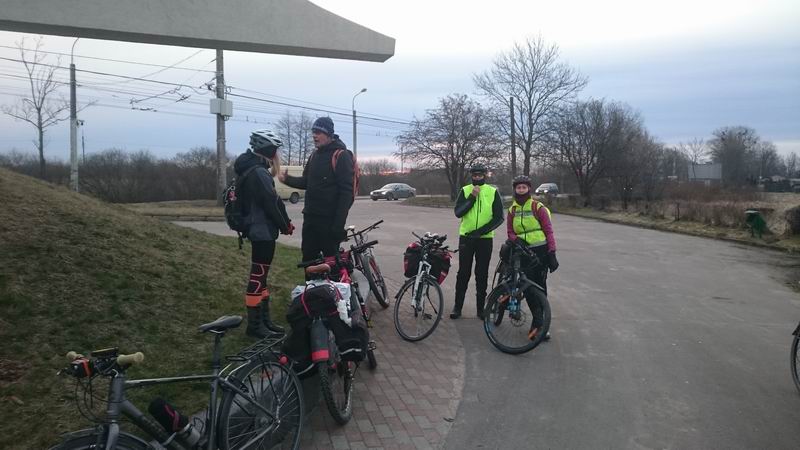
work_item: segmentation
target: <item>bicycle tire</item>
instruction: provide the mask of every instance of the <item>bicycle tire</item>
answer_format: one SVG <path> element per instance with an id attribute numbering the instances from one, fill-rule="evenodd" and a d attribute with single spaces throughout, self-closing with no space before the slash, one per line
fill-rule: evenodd
<path id="1" fill-rule="evenodd" d="M 509 317 L 504 320 L 505 311 L 502 307 L 501 298 L 508 295 L 509 285 L 500 283 L 487 297 L 484 313 L 484 330 L 491 343 L 500 351 L 510 354 L 521 354 L 532 350 L 545 340 L 550 327 L 551 313 L 547 296 L 540 290 L 535 288 L 530 290 L 536 294 L 536 299 L 541 305 L 543 313 L 542 328 L 536 338 L 531 340 L 526 337 L 531 324 L 527 320 L 527 315 L 532 319 L 532 313 L 522 311 L 521 319 L 513 319 Z M 528 306 L 523 294 L 519 300 L 523 308 Z M 518 337 L 511 344 L 511 336 Z M 498 330 L 502 326 L 504 327 L 502 331 Z"/>
<path id="2" fill-rule="evenodd" d="M 327 408 L 333 419 L 340 425 L 346 425 L 352 417 L 353 362 L 347 361 L 342 361 L 339 356 L 337 351 L 332 351 L 330 359 L 324 362 L 318 363 L 318 371 L 320 378 L 320 387 L 323 398 Z M 343 396 L 343 401 L 337 401 L 337 392 Z M 329 330 L 329 339 L 334 339 L 332 334 Z"/>
<path id="3" fill-rule="evenodd" d="M 434 278 L 427 274 L 421 281 L 419 289 L 426 293 L 427 301 L 422 301 L 422 311 L 416 311 L 412 305 L 413 295 L 413 288 L 416 278 L 411 278 L 404 283 L 397 295 L 393 315 L 395 328 L 401 338 L 407 341 L 414 342 L 424 339 L 433 333 L 441 320 L 443 312 L 443 296 L 441 288 Z M 401 323 L 402 320 L 401 315 L 408 315 L 417 323 L 430 323 L 430 328 L 423 332 L 419 331 L 422 328 L 417 327 L 418 333 L 412 334 Z M 438 301 L 432 301 L 429 294 L 429 288 L 432 286 Z M 435 319 L 433 319 L 433 315 L 425 312 L 425 306 L 429 304 L 435 314 Z M 407 292 L 411 293 L 406 301 L 403 301 Z"/>
<path id="4" fill-rule="evenodd" d="M 99 435 L 97 431 L 77 436 L 69 436 L 61 443 L 48 450 L 86 450 L 95 449 L 98 442 Z M 115 447 L 118 450 L 146 450 L 153 448 L 139 439 L 124 432 L 120 434 Z"/>
<path id="5" fill-rule="evenodd" d="M 259 431 L 266 427 L 275 427 L 274 431 L 267 434 L 258 442 L 255 448 L 264 449 L 290 449 L 295 450 L 299 448 L 304 416 L 304 401 L 302 389 L 299 379 L 290 366 L 274 361 L 254 361 L 228 379 L 250 396 L 247 400 L 233 390 L 225 390 L 222 397 L 217 429 L 218 445 L 221 450 L 231 450 L 240 448 Z M 256 401 L 273 412 L 276 421 L 254 407 L 251 401 Z"/>
<path id="6" fill-rule="evenodd" d="M 385 281 L 374 257 L 366 254 L 360 254 L 362 271 L 375 298 L 382 308 L 387 309 L 390 305 L 388 298 L 388 290 Z"/>
<path id="7" fill-rule="evenodd" d="M 798 359 L 800 356 L 797 352 L 800 352 L 800 336 L 796 335 L 795 334 L 791 348 L 791 356 L 790 360 L 791 364 L 792 377 L 795 385 L 798 391 L 800 392 L 800 367 L 798 367 Z"/>

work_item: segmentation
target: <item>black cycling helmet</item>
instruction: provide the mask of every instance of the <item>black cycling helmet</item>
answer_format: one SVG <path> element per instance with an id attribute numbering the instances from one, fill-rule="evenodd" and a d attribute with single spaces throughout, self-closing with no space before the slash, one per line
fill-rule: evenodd
<path id="1" fill-rule="evenodd" d="M 278 148 L 282 146 L 282 140 L 273 132 L 269 130 L 257 130 L 252 133 L 250 139 L 250 145 L 254 153 L 256 153 L 271 159 L 275 154 Z"/>
<path id="2" fill-rule="evenodd" d="M 487 171 L 486 167 L 484 165 L 480 164 L 475 164 L 477 165 L 473 165 L 470 169 L 470 173 L 472 174 L 476 174 L 480 173 L 481 174 L 486 175 Z"/>
<path id="3" fill-rule="evenodd" d="M 516 188 L 517 185 L 521 184 L 525 184 L 530 188 L 532 188 L 532 182 L 530 177 L 525 175 L 518 175 L 513 179 L 512 184 L 512 188 Z"/>

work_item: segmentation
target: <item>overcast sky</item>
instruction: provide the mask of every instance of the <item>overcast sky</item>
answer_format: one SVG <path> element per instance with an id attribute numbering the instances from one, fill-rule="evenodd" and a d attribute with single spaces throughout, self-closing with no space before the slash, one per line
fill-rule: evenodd
<path id="1" fill-rule="evenodd" d="M 335 13 L 396 39 L 396 55 L 384 63 L 376 63 L 230 52 L 225 55 L 226 82 L 243 94 L 270 100 L 342 112 L 333 116 L 337 131 L 348 145 L 352 142 L 352 123 L 347 115 L 353 95 L 364 86 L 369 90 L 356 99 L 357 111 L 403 122 L 421 116 L 443 96 L 452 93 L 476 94 L 471 76 L 489 68 L 495 55 L 532 35 L 559 45 L 563 59 L 590 79 L 581 96 L 623 101 L 641 113 L 650 132 L 669 145 L 697 137 L 707 139 L 717 127 L 737 125 L 751 126 L 764 138 L 774 142 L 781 153 L 800 152 L 800 12 L 800 0 L 751 0 L 646 2 L 629 0 L 543 2 L 496 0 L 490 2 L 448 1 L 317 0 L 313 2 Z M 87 154 L 114 147 L 130 150 L 149 149 L 159 156 L 168 157 L 196 146 L 215 147 L 215 119 L 207 110 L 212 93 L 199 87 L 212 79 L 214 51 L 83 39 L 75 45 L 76 66 L 81 69 L 187 84 L 198 88 L 168 94 L 169 87 L 79 72 L 79 101 L 97 100 L 97 104 L 82 112 Z M 251 129 L 267 127 L 288 109 L 275 103 L 234 98 L 234 117 L 227 125 L 229 153 L 245 149 Z M 359 158 L 375 158 L 394 152 L 394 138 L 404 125 L 391 122 L 366 121 L 359 124 Z M 0 153 L 9 149 L 32 150 L 35 131 L 30 125 L 0 116 Z M 18 102 L 26 87 L 21 64 L 0 59 L 0 105 Z M 69 131 L 66 121 L 48 130 L 47 156 L 68 159 Z M 47 35 L 44 50 L 69 54 L 74 39 Z M 154 74 L 160 67 L 96 60 L 85 56 L 171 66 L 180 61 L 177 68 Z M 0 45 L 13 47 L 25 34 L 0 32 Z M 18 58 L 17 50 L 0 47 L 0 57 Z M 68 71 L 58 71 L 59 79 L 68 80 Z M 131 109 L 132 99 L 136 108 L 152 108 L 157 112 Z M 61 58 L 61 65 L 69 65 L 68 56 Z"/>

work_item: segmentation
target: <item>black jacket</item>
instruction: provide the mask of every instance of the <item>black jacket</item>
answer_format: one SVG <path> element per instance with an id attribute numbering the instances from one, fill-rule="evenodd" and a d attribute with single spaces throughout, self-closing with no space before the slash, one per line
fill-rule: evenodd
<path id="1" fill-rule="evenodd" d="M 325 218 L 330 222 L 332 231 L 339 232 L 343 231 L 349 210 L 354 200 L 354 160 L 353 155 L 339 139 L 335 134 L 334 141 L 314 151 L 305 166 L 301 177 L 287 176 L 284 184 L 299 189 L 305 189 L 305 203 L 303 214 Z M 332 161 L 333 155 L 337 149 L 344 149 L 338 158 L 334 172 Z"/>
<path id="2" fill-rule="evenodd" d="M 263 158 L 256 155 L 249 150 L 237 158 L 234 164 L 234 169 L 237 177 L 241 176 L 248 168 L 257 167 L 249 173 L 242 183 L 242 192 L 238 195 L 242 197 L 248 228 L 245 236 L 251 241 L 267 241 L 276 240 L 279 232 L 287 232 L 290 221 L 283 202 L 277 194 L 272 177 Z"/>

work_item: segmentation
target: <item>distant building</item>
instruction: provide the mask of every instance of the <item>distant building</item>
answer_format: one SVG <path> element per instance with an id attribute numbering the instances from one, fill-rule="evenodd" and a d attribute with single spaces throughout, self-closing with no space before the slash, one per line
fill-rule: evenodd
<path id="1" fill-rule="evenodd" d="M 722 177 L 722 163 L 707 163 L 705 164 L 689 164 L 688 171 L 688 177 L 690 182 L 701 182 L 708 186 L 714 184 L 721 183 Z"/>

